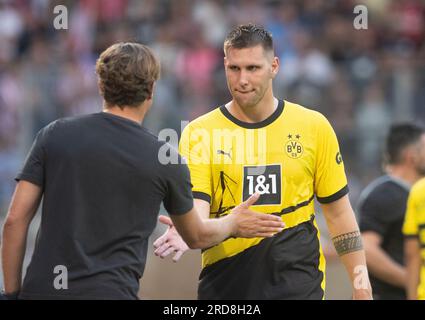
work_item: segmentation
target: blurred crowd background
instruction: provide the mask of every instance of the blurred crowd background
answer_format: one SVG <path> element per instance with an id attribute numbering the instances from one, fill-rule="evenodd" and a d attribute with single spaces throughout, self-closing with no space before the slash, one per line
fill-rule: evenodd
<path id="1" fill-rule="evenodd" d="M 150 45 L 161 60 L 162 73 L 157 85 L 153 108 L 145 121 L 145 126 L 157 135 L 162 128 L 172 128 L 180 132 L 180 120 L 190 120 L 230 100 L 224 75 L 222 43 L 227 32 L 236 24 L 252 22 L 265 26 L 274 36 L 276 54 L 282 63 L 279 75 L 274 83 L 276 96 L 322 112 L 331 122 L 339 138 L 351 189 L 351 199 L 354 205 L 361 189 L 381 172 L 383 140 L 391 123 L 406 121 L 425 122 L 425 0 L 304 0 L 300 1 L 208 0 L 90 0 L 71 1 L 29 0 L 0 0 L 0 218 L 5 215 L 15 183 L 13 179 L 20 167 L 37 131 L 50 122 L 60 117 L 100 111 L 102 106 L 97 90 L 94 66 L 99 53 L 113 43 L 121 41 L 137 41 Z M 353 23 L 356 16 L 352 11 L 357 4 L 367 5 L 368 13 L 368 29 L 355 30 Z M 53 25 L 55 15 L 52 9 L 57 5 L 64 5 L 68 10 L 68 30 L 56 30 Z M 152 275 L 151 279 L 161 280 L 165 278 Z M 175 297 L 192 297 L 190 289 L 188 294 Z"/>

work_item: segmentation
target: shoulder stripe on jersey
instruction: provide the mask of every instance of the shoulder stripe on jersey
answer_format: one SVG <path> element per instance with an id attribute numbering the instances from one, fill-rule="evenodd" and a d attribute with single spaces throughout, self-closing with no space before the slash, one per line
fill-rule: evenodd
<path id="1" fill-rule="evenodd" d="M 325 204 L 333 202 L 341 198 L 345 195 L 348 194 L 349 190 L 348 185 L 347 185 L 334 194 L 330 196 L 326 197 L 318 197 L 317 195 L 317 199 L 320 203 Z"/>
<path id="2" fill-rule="evenodd" d="M 192 193 L 194 198 L 204 200 L 210 203 L 211 203 L 211 196 L 206 193 L 202 192 L 198 192 L 194 191 Z"/>

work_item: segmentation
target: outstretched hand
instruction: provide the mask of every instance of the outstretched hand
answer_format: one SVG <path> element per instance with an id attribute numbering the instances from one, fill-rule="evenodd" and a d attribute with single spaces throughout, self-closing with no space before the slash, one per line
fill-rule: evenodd
<path id="1" fill-rule="evenodd" d="M 259 199 L 260 195 L 256 192 L 244 202 L 234 208 L 228 216 L 224 217 L 231 226 L 232 230 L 231 235 L 235 237 L 251 238 L 260 237 L 271 237 L 282 230 L 285 226 L 280 217 L 270 214 L 266 214 L 253 211 L 249 208 L 252 205 Z M 167 231 L 154 242 L 154 254 L 162 258 L 174 253 L 173 261 L 177 262 L 181 257 L 189 248 L 176 229 L 170 217 L 161 215 L 158 220 L 169 227 Z"/>
<path id="2" fill-rule="evenodd" d="M 153 245 L 155 249 L 153 253 L 161 258 L 164 258 L 173 253 L 175 253 L 172 259 L 176 263 L 181 257 L 189 248 L 179 234 L 174 226 L 172 221 L 169 217 L 161 215 L 158 220 L 163 224 L 168 225 L 168 228 L 164 234 L 155 241 Z"/>
<path id="3" fill-rule="evenodd" d="M 233 235 L 236 237 L 243 237 L 247 238 L 258 237 L 271 237 L 275 234 L 283 230 L 285 226 L 281 219 L 281 217 L 269 214 L 259 213 L 251 210 L 249 207 L 254 204 L 259 199 L 260 195 L 259 193 L 253 193 L 247 200 L 236 207 L 232 210 L 231 214 L 234 214 L 236 219 L 236 227 Z"/>

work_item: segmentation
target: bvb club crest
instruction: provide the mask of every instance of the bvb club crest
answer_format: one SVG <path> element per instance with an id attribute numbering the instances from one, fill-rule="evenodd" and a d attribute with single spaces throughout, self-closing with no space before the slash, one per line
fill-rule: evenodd
<path id="1" fill-rule="evenodd" d="M 300 141 L 301 136 L 298 134 L 294 135 L 290 134 L 288 136 L 288 140 L 285 145 L 285 151 L 287 155 L 291 158 L 296 159 L 300 157 L 303 153 L 304 150 L 302 145 Z"/>

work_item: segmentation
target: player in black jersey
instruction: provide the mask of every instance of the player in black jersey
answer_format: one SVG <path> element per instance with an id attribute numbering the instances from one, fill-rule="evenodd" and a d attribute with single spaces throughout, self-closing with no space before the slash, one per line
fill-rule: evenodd
<path id="1" fill-rule="evenodd" d="M 386 142 L 386 162 L 385 166 L 386 174 L 373 181 L 361 194 L 358 205 L 358 211 L 360 215 L 360 226 L 367 257 L 368 269 L 375 299 L 406 299 L 406 270 L 404 266 L 403 242 L 402 227 L 406 210 L 407 200 L 410 188 L 419 178 L 425 174 L 425 133 L 423 128 L 412 124 L 399 124 L 391 127 Z"/>

